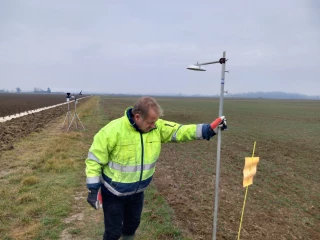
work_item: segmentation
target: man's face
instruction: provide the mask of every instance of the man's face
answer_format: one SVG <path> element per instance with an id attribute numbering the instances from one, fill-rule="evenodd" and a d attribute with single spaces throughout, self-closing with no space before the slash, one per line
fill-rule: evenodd
<path id="1" fill-rule="evenodd" d="M 155 123 L 158 119 L 159 118 L 159 114 L 155 111 L 153 109 L 149 109 L 149 112 L 147 116 L 148 117 L 142 118 L 140 114 L 135 114 L 134 116 L 134 120 L 137 125 L 141 131 L 145 133 L 148 132 L 156 127 L 155 124 Z"/>

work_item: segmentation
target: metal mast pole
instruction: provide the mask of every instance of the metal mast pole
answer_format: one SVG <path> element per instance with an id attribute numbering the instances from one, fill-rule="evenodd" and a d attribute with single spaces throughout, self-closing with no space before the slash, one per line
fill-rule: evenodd
<path id="1" fill-rule="evenodd" d="M 216 169 L 215 188 L 214 212 L 213 229 L 213 240 L 216 240 L 217 227 L 218 209 L 218 200 L 219 188 L 220 168 L 220 160 L 221 140 L 221 130 L 222 129 L 218 128 L 218 133 L 217 152 Z M 224 91 L 225 71 L 225 63 L 222 63 L 221 78 L 221 88 L 220 92 L 219 111 L 219 117 L 223 115 L 223 101 Z M 223 57 L 225 60 L 226 56 L 226 51 L 224 51 L 223 53 Z"/>
<path id="2" fill-rule="evenodd" d="M 74 109 L 75 113 L 75 117 L 77 117 L 78 117 L 76 111 L 77 99 L 75 96 L 74 102 L 75 106 Z M 76 129 L 78 129 L 78 120 L 79 119 L 75 118 L 75 121 Z"/>
<path id="3" fill-rule="evenodd" d="M 70 123 L 70 112 L 69 99 L 68 100 L 68 112 L 67 113 L 68 117 L 67 115 L 68 121 L 68 127 Z"/>

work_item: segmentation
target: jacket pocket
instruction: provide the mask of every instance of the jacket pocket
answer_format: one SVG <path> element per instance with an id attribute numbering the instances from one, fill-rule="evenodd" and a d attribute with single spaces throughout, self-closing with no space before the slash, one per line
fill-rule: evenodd
<path id="1" fill-rule="evenodd" d="M 137 143 L 131 140 L 122 140 L 121 142 L 120 140 L 115 149 L 115 150 L 112 155 L 113 155 L 113 161 L 120 164 L 125 165 L 135 165 L 136 161 L 136 158 L 142 154 L 138 152 L 142 149 L 138 147 L 141 145 L 137 145 Z"/>

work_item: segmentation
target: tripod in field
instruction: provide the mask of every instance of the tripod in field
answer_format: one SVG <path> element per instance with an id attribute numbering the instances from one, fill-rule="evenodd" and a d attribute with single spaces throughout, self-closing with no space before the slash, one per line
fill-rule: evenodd
<path id="1" fill-rule="evenodd" d="M 75 126 L 77 130 L 78 128 L 79 123 L 80 123 L 84 131 L 85 129 L 85 128 L 82 123 L 76 111 L 76 106 L 78 102 L 78 100 L 76 98 L 75 96 L 74 103 L 74 114 L 70 123 L 67 130 L 68 132 L 74 120 L 75 122 Z"/>
<path id="2" fill-rule="evenodd" d="M 68 110 L 62 125 L 62 129 L 64 126 L 67 119 L 68 124 L 67 126 L 71 125 L 70 124 L 70 120 L 72 117 L 70 111 L 70 103 L 69 105 L 70 99 L 70 93 L 67 93 L 66 99 L 68 106 Z"/>

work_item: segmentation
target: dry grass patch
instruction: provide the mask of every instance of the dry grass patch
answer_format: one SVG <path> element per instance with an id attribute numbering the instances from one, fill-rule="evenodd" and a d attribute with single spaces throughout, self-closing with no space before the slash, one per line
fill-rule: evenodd
<path id="1" fill-rule="evenodd" d="M 21 182 L 23 184 L 21 185 L 28 186 L 34 185 L 38 183 L 39 183 L 40 180 L 39 179 L 37 176 L 30 176 L 23 178 Z"/>
<path id="2" fill-rule="evenodd" d="M 42 208 L 43 206 L 39 204 L 35 205 L 26 206 L 24 209 L 24 210 L 26 214 L 27 215 L 34 219 L 36 219 L 40 217 L 42 213 L 43 209 Z"/>
<path id="3" fill-rule="evenodd" d="M 34 239 L 38 232 L 40 231 L 41 225 L 39 222 L 34 222 L 33 224 L 25 226 L 20 226 L 13 230 L 13 232 L 9 234 L 7 239 L 21 240 Z"/>
<path id="4" fill-rule="evenodd" d="M 28 193 L 24 193 L 20 194 L 18 198 L 17 199 L 17 203 L 20 204 L 24 204 L 32 202 L 37 200 L 37 199 L 34 193 L 30 192 L 26 192 Z"/>

